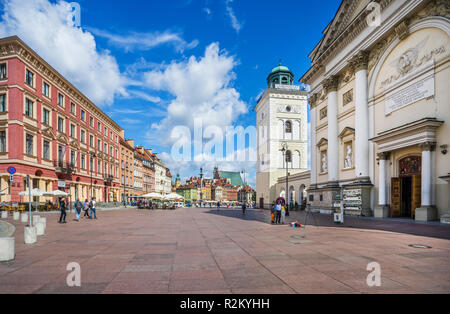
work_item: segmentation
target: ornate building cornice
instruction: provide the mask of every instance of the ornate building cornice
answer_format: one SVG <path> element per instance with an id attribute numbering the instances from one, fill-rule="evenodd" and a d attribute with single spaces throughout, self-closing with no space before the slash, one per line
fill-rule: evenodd
<path id="1" fill-rule="evenodd" d="M 312 59 L 312 66 L 303 76 L 300 81 L 306 84 L 310 84 L 310 81 L 323 65 L 326 64 L 329 59 L 334 56 L 336 51 L 341 49 L 346 46 L 358 36 L 363 30 L 367 28 L 367 23 L 366 18 L 371 11 L 363 10 L 354 18 L 354 20 L 347 24 L 341 23 L 344 18 L 352 13 L 349 10 L 353 8 L 352 6 L 343 6 L 338 15 L 336 15 L 326 32 L 323 38 L 328 37 L 326 42 L 321 41 L 316 47 L 317 51 L 315 55 Z M 393 0 L 377 0 L 381 7 L 382 12 Z M 354 0 L 347 0 L 350 2 L 358 2 Z M 333 33 L 333 36 L 329 36 L 328 33 Z"/>

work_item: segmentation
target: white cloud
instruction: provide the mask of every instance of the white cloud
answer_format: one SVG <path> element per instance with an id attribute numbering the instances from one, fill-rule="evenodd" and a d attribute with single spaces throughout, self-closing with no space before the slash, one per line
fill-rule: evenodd
<path id="1" fill-rule="evenodd" d="M 109 51 L 98 51 L 95 40 L 92 34 L 74 26 L 73 24 L 70 5 L 64 1 L 52 3 L 47 0 L 24 1 L 20 0 L 4 0 L 4 11 L 0 21 L 0 37 L 17 35 L 43 58 L 94 102 L 99 105 L 112 103 L 116 94 L 126 95 L 125 87 L 126 81 L 122 78 L 115 58 L 111 56 Z"/>
<path id="2" fill-rule="evenodd" d="M 145 100 L 152 103 L 159 103 L 161 100 L 161 98 L 154 96 L 148 94 L 144 92 L 135 90 L 129 90 L 128 93 L 137 97 Z"/>
<path id="3" fill-rule="evenodd" d="M 238 20 L 232 7 L 231 6 L 231 5 L 234 0 L 225 0 L 226 10 L 229 17 L 231 21 L 231 24 L 234 30 L 238 33 L 240 33 L 239 32 L 243 26 L 243 23 L 242 23 Z"/>
<path id="4" fill-rule="evenodd" d="M 221 128 L 232 125 L 235 120 L 242 114 L 247 113 L 247 106 L 240 98 L 240 94 L 232 87 L 232 83 L 235 78 L 234 68 L 237 64 L 233 56 L 229 56 L 226 52 L 220 51 L 218 43 L 213 43 L 206 48 L 204 56 L 199 59 L 193 56 L 186 60 L 179 62 L 173 62 L 164 69 L 149 71 L 143 76 L 148 88 L 160 91 L 166 91 L 175 97 L 167 107 L 167 117 L 157 124 L 153 124 L 153 130 L 147 134 L 149 138 L 168 141 L 164 144 L 170 144 L 169 139 L 172 129 L 176 126 L 186 126 L 192 130 L 194 125 L 194 119 L 198 118 L 202 119 L 204 128 L 211 125 Z"/>
<path id="5" fill-rule="evenodd" d="M 195 48 L 198 44 L 198 40 L 194 40 L 190 42 L 187 42 L 183 39 L 181 34 L 168 31 L 163 32 L 143 33 L 132 32 L 124 36 L 122 35 L 114 34 L 110 32 L 93 28 L 88 29 L 97 36 L 108 39 L 109 43 L 125 49 L 126 51 L 141 50 L 149 50 L 161 45 L 168 44 L 173 45 L 178 52 L 182 52 L 187 49 Z"/>
<path id="6" fill-rule="evenodd" d="M 0 37 L 16 35 L 18 36 L 97 105 L 107 105 L 113 103 L 115 96 L 119 95 L 128 98 L 139 98 L 152 103 L 159 103 L 162 99 L 140 90 L 132 90 L 126 91 L 126 87 L 143 85 L 140 79 L 133 80 L 134 73 L 140 72 L 142 68 L 151 66 L 143 60 L 139 60 L 125 75 L 121 74 L 115 58 L 107 51 L 99 51 L 96 46 L 95 38 L 91 33 L 74 26 L 71 15 L 71 6 L 66 2 L 51 3 L 47 0 L 26 1 L 14 0 L 5 0 L 4 9 L 0 22 Z M 161 109 L 157 112 L 151 111 L 158 116 L 162 116 Z"/>

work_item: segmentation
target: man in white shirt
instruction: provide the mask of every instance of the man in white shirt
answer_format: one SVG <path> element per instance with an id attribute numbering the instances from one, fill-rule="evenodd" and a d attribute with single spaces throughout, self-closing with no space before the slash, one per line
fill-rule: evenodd
<path id="1" fill-rule="evenodd" d="M 90 215 L 89 219 L 92 219 L 92 213 L 94 213 L 94 219 L 97 219 L 96 214 L 96 210 L 95 206 L 96 206 L 95 198 L 92 198 L 90 203 L 90 207 L 91 211 L 90 210 Z"/>

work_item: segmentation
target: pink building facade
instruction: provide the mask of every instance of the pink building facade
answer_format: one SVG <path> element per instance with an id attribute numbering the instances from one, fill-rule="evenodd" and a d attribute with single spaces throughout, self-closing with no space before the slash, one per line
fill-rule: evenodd
<path id="1" fill-rule="evenodd" d="M 27 197 L 20 197 L 19 193 L 25 190 L 26 175 L 30 175 L 33 187 L 48 191 L 59 189 L 70 193 L 72 200 L 94 197 L 101 202 L 119 201 L 120 182 L 119 177 L 119 138 L 122 130 L 117 124 L 17 37 L 0 38 L 0 189 L 6 194 L 0 197 L 2 202 L 20 202 L 27 201 Z M 12 183 L 7 171 L 11 166 L 17 170 Z M 38 200 L 42 202 L 47 199 L 42 197 Z"/>

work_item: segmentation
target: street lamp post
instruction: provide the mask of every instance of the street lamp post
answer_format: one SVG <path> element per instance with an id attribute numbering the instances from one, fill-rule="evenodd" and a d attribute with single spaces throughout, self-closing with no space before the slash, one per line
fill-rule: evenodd
<path id="1" fill-rule="evenodd" d="M 203 181 L 202 180 L 203 176 L 203 172 L 202 170 L 204 169 L 200 168 L 200 185 L 201 183 L 200 190 L 200 206 L 201 208 L 203 197 L 203 183 L 202 185 Z"/>
<path id="2" fill-rule="evenodd" d="M 288 187 L 288 175 L 289 177 L 288 168 L 288 153 L 287 155 L 288 150 L 288 146 L 286 142 L 285 141 L 282 145 L 282 149 L 281 150 L 283 153 L 283 157 L 285 161 L 286 165 L 286 199 L 285 197 L 286 203 L 286 215 L 289 215 L 289 199 L 290 195 Z"/>
<path id="3" fill-rule="evenodd" d="M 90 164 L 91 176 L 91 186 L 90 191 L 91 189 L 91 193 L 90 197 L 92 201 L 93 198 L 93 166 L 94 158 L 96 158 L 97 157 L 95 153 L 91 153 L 91 160 Z"/>

